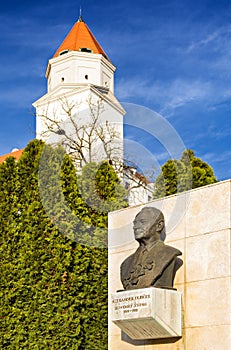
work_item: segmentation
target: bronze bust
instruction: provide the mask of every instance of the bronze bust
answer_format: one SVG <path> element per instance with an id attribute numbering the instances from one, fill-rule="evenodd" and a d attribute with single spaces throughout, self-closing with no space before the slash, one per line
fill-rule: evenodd
<path id="1" fill-rule="evenodd" d="M 121 265 L 121 281 L 125 290 L 129 290 L 141 288 L 155 287 L 160 288 L 172 289 L 175 275 L 177 269 L 181 264 L 181 260 L 177 256 L 183 254 L 177 249 L 167 245 L 161 240 L 161 234 L 165 228 L 164 217 L 163 213 L 155 207 L 145 207 L 137 214 L 133 223 L 134 234 L 135 238 L 139 243 L 139 246 L 135 253 L 126 258 Z"/>

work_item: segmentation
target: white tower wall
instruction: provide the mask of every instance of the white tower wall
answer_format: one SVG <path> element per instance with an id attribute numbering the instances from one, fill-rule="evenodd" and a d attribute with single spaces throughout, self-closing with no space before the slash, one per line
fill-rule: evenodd
<path id="1" fill-rule="evenodd" d="M 61 93 L 58 95 L 50 93 L 46 95 L 39 101 L 34 104 L 36 108 L 36 137 L 43 140 L 48 143 L 62 143 L 63 135 L 57 132 L 60 128 L 64 130 L 72 140 L 77 140 L 81 135 L 83 131 L 82 125 L 87 132 L 93 125 L 94 120 L 97 119 L 95 127 L 95 132 L 92 136 L 92 145 L 94 148 L 92 151 L 92 161 L 99 161 L 107 158 L 106 154 L 103 149 L 103 146 L 98 137 L 96 137 L 96 133 L 103 128 L 107 142 L 111 137 L 111 146 L 113 150 L 113 156 L 121 160 L 123 159 L 123 116 L 124 112 L 120 105 L 113 102 L 92 86 L 84 86 L 80 85 L 76 88 L 66 87 L 66 93 L 64 88 L 61 89 Z M 86 144 L 86 152 L 89 150 Z M 87 137 L 82 134 L 82 138 Z M 70 109 L 70 115 L 68 112 Z"/>
<path id="2" fill-rule="evenodd" d="M 81 52 L 71 51 L 54 58 L 50 59 L 48 65 L 46 75 L 48 82 L 48 92 L 52 91 L 58 86 L 63 83 L 82 84 L 91 84 L 100 86 L 108 88 L 114 94 L 114 78 L 115 66 L 110 63 L 106 58 L 99 54 L 85 53 Z"/>

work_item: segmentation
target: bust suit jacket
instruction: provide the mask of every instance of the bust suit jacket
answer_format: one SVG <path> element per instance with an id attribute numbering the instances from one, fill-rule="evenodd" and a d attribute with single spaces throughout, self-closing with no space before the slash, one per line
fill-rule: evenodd
<path id="1" fill-rule="evenodd" d="M 125 290 L 153 287 L 166 288 L 172 288 L 173 284 L 174 276 L 176 271 L 175 267 L 177 256 L 182 254 L 179 250 L 173 247 L 166 245 L 162 240 L 158 240 L 148 249 L 141 244 L 134 254 L 130 255 L 121 265 L 121 281 Z"/>

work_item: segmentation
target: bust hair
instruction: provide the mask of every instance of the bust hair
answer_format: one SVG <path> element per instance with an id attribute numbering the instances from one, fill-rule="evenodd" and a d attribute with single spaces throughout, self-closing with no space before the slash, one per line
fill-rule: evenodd
<path id="1" fill-rule="evenodd" d="M 155 221 L 163 220 L 164 222 L 164 216 L 162 212 L 158 209 L 154 207 L 144 207 L 140 212 L 146 211 L 149 212 L 152 218 L 156 220 Z"/>

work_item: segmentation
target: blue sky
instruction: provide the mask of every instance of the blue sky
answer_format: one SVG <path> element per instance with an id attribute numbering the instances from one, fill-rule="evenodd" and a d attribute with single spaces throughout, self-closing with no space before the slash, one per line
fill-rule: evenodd
<path id="1" fill-rule="evenodd" d="M 198 156 L 213 166 L 216 175 L 220 180 L 231 178 L 231 150 L 230 146 L 231 124 L 231 1 L 189 1 L 185 0 L 165 1 L 120 1 L 87 0 L 77 1 L 22 1 L 13 1 L 1 5 L 0 24 L 1 51 L 0 60 L 0 116 L 1 120 L 0 137 L 0 154 L 9 153 L 13 147 L 22 148 L 35 136 L 35 123 L 31 104 L 46 92 L 45 72 L 48 59 L 52 56 L 78 17 L 80 3 L 85 21 L 112 61 L 117 67 L 115 82 L 115 94 L 120 101 L 133 103 L 148 107 L 164 116 L 181 137 L 186 147 L 194 150 Z M 131 130 L 127 130 L 127 137 L 132 139 L 137 136 L 131 134 Z M 162 153 L 159 157 L 160 162 L 166 160 Z"/>

